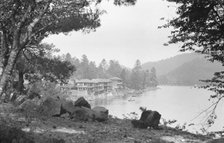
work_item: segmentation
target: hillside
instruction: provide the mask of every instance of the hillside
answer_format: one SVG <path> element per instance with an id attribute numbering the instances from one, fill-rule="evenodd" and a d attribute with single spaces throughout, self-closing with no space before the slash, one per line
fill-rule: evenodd
<path id="1" fill-rule="evenodd" d="M 216 71 L 220 71 L 224 68 L 218 63 L 212 63 L 208 61 L 207 61 L 203 58 L 196 58 L 189 62 L 185 63 L 167 74 L 159 77 L 159 80 L 161 84 L 176 84 L 187 85 L 201 84 L 203 83 L 198 80 L 209 79 L 210 79 Z"/>
<path id="2" fill-rule="evenodd" d="M 202 55 L 192 54 L 184 54 L 160 61 L 153 63 L 148 63 L 144 64 L 144 68 L 149 68 L 150 70 L 150 67 L 155 66 L 160 84 L 168 84 L 189 85 L 200 84 L 203 83 L 199 81 L 199 80 L 212 78 L 211 77 L 213 76 L 214 72 L 222 70 L 223 68 L 220 64 L 216 62 L 212 63 L 206 60 Z"/>
<path id="3" fill-rule="evenodd" d="M 168 73 L 177 68 L 183 64 L 188 62 L 198 57 L 200 55 L 192 53 L 191 54 L 187 53 L 183 54 L 181 54 L 170 58 L 154 62 L 149 62 L 145 63 L 142 65 L 143 69 L 149 69 L 149 70 L 153 67 L 155 67 L 157 71 L 157 74 L 158 76 L 167 74 Z"/>

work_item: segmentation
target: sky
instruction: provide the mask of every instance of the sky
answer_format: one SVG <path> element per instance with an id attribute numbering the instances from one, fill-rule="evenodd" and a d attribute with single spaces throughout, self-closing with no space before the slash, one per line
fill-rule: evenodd
<path id="1" fill-rule="evenodd" d="M 56 48 L 60 49 L 60 54 L 70 53 L 72 57 L 81 58 L 83 54 L 87 55 L 88 59 L 97 63 L 98 65 L 102 59 L 111 60 L 117 60 L 120 64 L 132 68 L 134 65 L 136 60 L 139 59 L 143 63 L 151 61 L 156 61 L 164 59 L 180 54 L 178 45 L 163 46 L 163 44 L 167 42 L 170 34 L 170 29 L 158 29 L 158 26 L 164 25 L 165 21 L 160 19 L 163 17 L 167 18 L 171 18 L 175 16 L 175 6 L 173 3 L 169 3 L 164 0 L 138 0 L 135 6 L 131 6 L 127 7 L 123 6 L 119 7 L 112 4 L 108 2 L 104 2 L 101 7 L 107 11 L 107 13 L 101 16 L 101 26 L 94 32 L 86 34 L 80 31 L 76 32 L 72 32 L 67 35 L 62 34 L 50 36 L 43 41 L 45 42 L 54 44 Z"/>

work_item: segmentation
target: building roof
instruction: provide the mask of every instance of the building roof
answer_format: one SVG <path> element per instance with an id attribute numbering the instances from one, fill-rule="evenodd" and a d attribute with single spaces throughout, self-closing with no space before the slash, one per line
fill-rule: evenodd
<path id="1" fill-rule="evenodd" d="M 107 79 L 93 79 L 95 82 L 100 83 L 111 82 L 111 80 Z"/>
<path id="2" fill-rule="evenodd" d="M 88 79 L 79 79 L 81 80 L 77 80 L 74 82 L 79 83 L 93 83 L 93 81 Z"/>
<path id="3" fill-rule="evenodd" d="M 74 81 L 77 83 L 104 83 L 111 82 L 111 80 L 107 79 L 91 79 L 93 80 L 87 79 L 82 79 Z"/>
<path id="4" fill-rule="evenodd" d="M 117 80 L 122 81 L 122 79 L 117 77 L 113 77 L 109 79 L 112 80 Z"/>

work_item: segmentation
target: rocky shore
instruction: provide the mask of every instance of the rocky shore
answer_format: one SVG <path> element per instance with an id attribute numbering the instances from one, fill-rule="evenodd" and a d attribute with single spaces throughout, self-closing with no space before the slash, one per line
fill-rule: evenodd
<path id="1" fill-rule="evenodd" d="M 3 143 L 47 143 L 172 143 L 202 143 L 200 142 L 209 143 L 215 142 L 210 137 L 206 136 L 198 135 L 171 128 L 163 125 L 159 125 L 158 128 L 146 128 L 142 129 L 134 127 L 131 119 L 119 119 L 111 117 L 104 108 L 96 109 L 92 108 L 86 103 L 87 107 L 81 107 L 79 106 L 85 102 L 77 102 L 73 104 L 61 104 L 63 102 L 51 101 L 45 99 L 41 105 L 41 110 L 33 110 L 39 108 L 32 105 L 33 103 L 38 104 L 38 102 L 31 102 L 26 104 L 21 104 L 19 108 L 11 104 L 2 103 L 0 109 L 0 142 Z M 68 112 L 72 108 L 63 108 L 66 107 L 72 107 L 70 105 L 75 105 L 74 111 L 70 114 L 59 112 L 59 110 L 66 109 Z M 60 104 L 60 108 L 52 110 L 47 108 Z M 48 103 L 50 105 L 43 107 L 44 103 Z M 97 116 L 104 120 L 97 120 L 96 116 Z M 79 117 L 89 117 L 87 118 L 81 118 Z"/>

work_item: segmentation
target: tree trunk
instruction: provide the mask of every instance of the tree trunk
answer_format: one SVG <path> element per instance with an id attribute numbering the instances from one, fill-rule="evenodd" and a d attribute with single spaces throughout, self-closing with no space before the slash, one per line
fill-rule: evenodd
<path id="1" fill-rule="evenodd" d="M 0 97 L 2 96 L 6 89 L 7 84 L 11 76 L 12 70 L 13 72 L 13 68 L 15 64 L 15 63 L 20 51 L 20 33 L 21 35 L 20 27 L 16 27 L 18 28 L 14 31 L 13 38 L 12 48 L 9 54 L 9 57 L 2 73 L 0 81 Z"/>
<path id="2" fill-rule="evenodd" d="M 5 67 L 7 63 L 7 61 L 9 57 L 9 48 L 7 46 L 7 38 L 6 33 L 4 29 L 3 28 L 0 34 L 1 40 L 1 49 L 0 56 L 1 60 L 2 72 L 0 74 L 2 75 L 3 70 Z"/>
<path id="3" fill-rule="evenodd" d="M 16 87 L 18 92 L 22 93 L 24 90 L 24 77 L 23 79 L 24 73 L 21 71 L 19 71 L 19 79 L 17 87 Z"/>
<path id="4" fill-rule="evenodd" d="M 0 98 L 6 89 L 6 86 L 10 78 L 12 71 L 18 55 L 19 51 L 18 49 L 13 49 L 10 53 L 10 54 L 7 65 L 6 66 L 2 73 L 2 75 L 0 81 Z"/>

